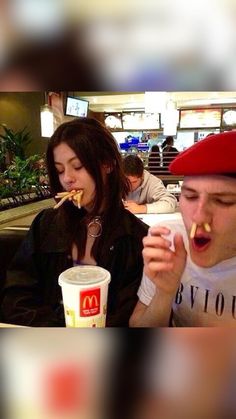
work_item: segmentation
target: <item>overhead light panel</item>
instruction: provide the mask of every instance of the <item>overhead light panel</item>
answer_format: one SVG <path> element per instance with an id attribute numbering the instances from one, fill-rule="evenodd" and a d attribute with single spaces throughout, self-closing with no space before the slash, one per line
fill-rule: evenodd
<path id="1" fill-rule="evenodd" d="M 166 107 L 166 103 L 168 99 L 168 93 L 166 92 L 145 92 L 145 98 L 144 96 L 145 106 L 145 113 L 161 113 Z"/>
<path id="2" fill-rule="evenodd" d="M 42 106 L 41 106 L 40 110 L 41 130 L 41 136 L 44 137 L 51 137 L 54 131 L 54 117 L 52 108 L 48 105 L 46 104 Z"/>

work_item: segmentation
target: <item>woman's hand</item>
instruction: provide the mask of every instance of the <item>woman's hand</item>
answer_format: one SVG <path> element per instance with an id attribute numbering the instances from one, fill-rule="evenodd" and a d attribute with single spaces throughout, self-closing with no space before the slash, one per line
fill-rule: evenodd
<path id="1" fill-rule="evenodd" d="M 157 227 L 153 227 L 149 230 L 151 234 L 143 239 L 144 248 L 143 251 L 144 267 L 144 271 L 148 278 L 155 284 L 159 291 L 159 292 L 170 296 L 174 296 L 178 288 L 185 267 L 187 254 L 184 245 L 182 235 L 177 233 L 174 237 L 174 250 L 170 250 L 171 243 L 168 239 L 164 237 L 170 233 L 169 228 L 159 226 Z"/>

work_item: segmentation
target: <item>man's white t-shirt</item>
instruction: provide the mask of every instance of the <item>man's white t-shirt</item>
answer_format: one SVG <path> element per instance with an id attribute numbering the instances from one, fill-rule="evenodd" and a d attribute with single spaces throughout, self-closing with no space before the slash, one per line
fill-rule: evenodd
<path id="1" fill-rule="evenodd" d="M 223 325 L 236 326 L 236 257 L 231 258 L 219 263 L 213 267 L 209 268 L 201 268 L 194 264 L 190 258 L 187 234 L 182 220 L 174 221 L 163 222 L 159 224 L 170 228 L 171 232 L 167 238 L 172 241 L 172 250 L 173 248 L 173 235 L 177 232 L 182 234 L 187 254 L 187 260 L 185 269 L 181 279 L 181 283 L 175 298 L 174 298 L 172 307 L 173 311 L 173 324 L 176 326 L 210 326 Z M 155 293 L 156 289 L 155 284 L 144 274 L 138 293 L 138 297 L 143 304 L 149 305 Z"/>

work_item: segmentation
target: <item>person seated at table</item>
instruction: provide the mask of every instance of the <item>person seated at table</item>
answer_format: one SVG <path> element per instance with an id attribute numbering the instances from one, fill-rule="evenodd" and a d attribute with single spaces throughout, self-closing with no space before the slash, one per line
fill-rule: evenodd
<path id="1" fill-rule="evenodd" d="M 129 188 L 122 167 L 122 159 L 116 143 L 110 132 L 94 118 L 77 118 L 58 127 L 49 141 L 46 156 L 48 174 L 52 193 L 62 198 L 55 209 L 51 208 L 40 212 L 33 221 L 28 235 L 13 260 L 7 274 L 7 280 L 1 300 L 2 322 L 31 326 L 65 326 L 61 289 L 58 283 L 59 274 L 74 265 L 97 265 L 109 271 L 111 276 L 108 293 L 107 314 L 107 326 L 127 326 L 129 318 L 137 301 L 137 290 L 141 281 L 143 268 L 142 249 L 142 239 L 147 234 L 148 226 L 124 208 L 122 198 Z M 73 200 L 73 191 L 83 191 L 80 204 Z"/>
<path id="2" fill-rule="evenodd" d="M 167 136 L 165 140 L 162 145 L 162 170 L 163 170 L 170 173 L 169 170 L 169 166 L 171 163 L 179 153 L 179 152 L 174 145 L 174 140 L 173 136 Z"/>
<path id="3" fill-rule="evenodd" d="M 236 264 L 236 132 L 232 131 L 213 135 L 195 144 L 178 155 L 169 168 L 174 175 L 184 175 L 180 201 L 180 210 L 182 214 L 183 222 L 161 223 L 151 228 L 149 234 L 144 240 L 144 273 L 141 285 L 138 292 L 139 300 L 130 321 L 131 326 L 166 326 L 170 324 L 178 326 L 220 326 L 225 325 L 236 326 L 236 282 L 235 278 Z"/>
<path id="4" fill-rule="evenodd" d="M 166 189 L 162 181 L 161 180 L 144 169 L 142 160 L 136 155 L 131 155 L 124 156 L 123 161 L 123 166 L 125 174 L 129 182 L 129 192 L 126 196 L 124 203 L 125 208 L 134 213 L 170 213 L 175 212 L 177 204 L 176 198 L 170 193 Z"/>
<path id="5" fill-rule="evenodd" d="M 159 146 L 157 145 L 153 145 L 150 152 L 148 160 L 148 169 L 151 174 L 158 175 L 159 172 L 160 174 L 161 169 L 160 164 L 161 160 L 160 159 L 160 153 Z"/>

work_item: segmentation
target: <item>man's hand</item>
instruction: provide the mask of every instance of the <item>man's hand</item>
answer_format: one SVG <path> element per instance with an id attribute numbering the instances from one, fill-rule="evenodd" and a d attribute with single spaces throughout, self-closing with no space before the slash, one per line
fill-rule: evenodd
<path id="1" fill-rule="evenodd" d="M 145 213 L 147 212 L 146 205 L 140 205 L 133 201 L 129 201 L 124 201 L 124 207 L 128 210 L 134 214 L 141 213 Z"/>
<path id="2" fill-rule="evenodd" d="M 152 227 L 150 230 L 151 235 L 144 238 L 143 241 L 144 247 L 143 251 L 144 267 L 144 271 L 147 276 L 157 287 L 160 293 L 171 296 L 174 296 L 179 286 L 182 275 L 185 267 L 187 254 L 184 245 L 182 236 L 179 234 L 175 234 L 174 239 L 174 250 L 170 250 L 171 242 L 163 236 L 170 234 L 169 228 L 157 226 L 159 227 Z"/>

